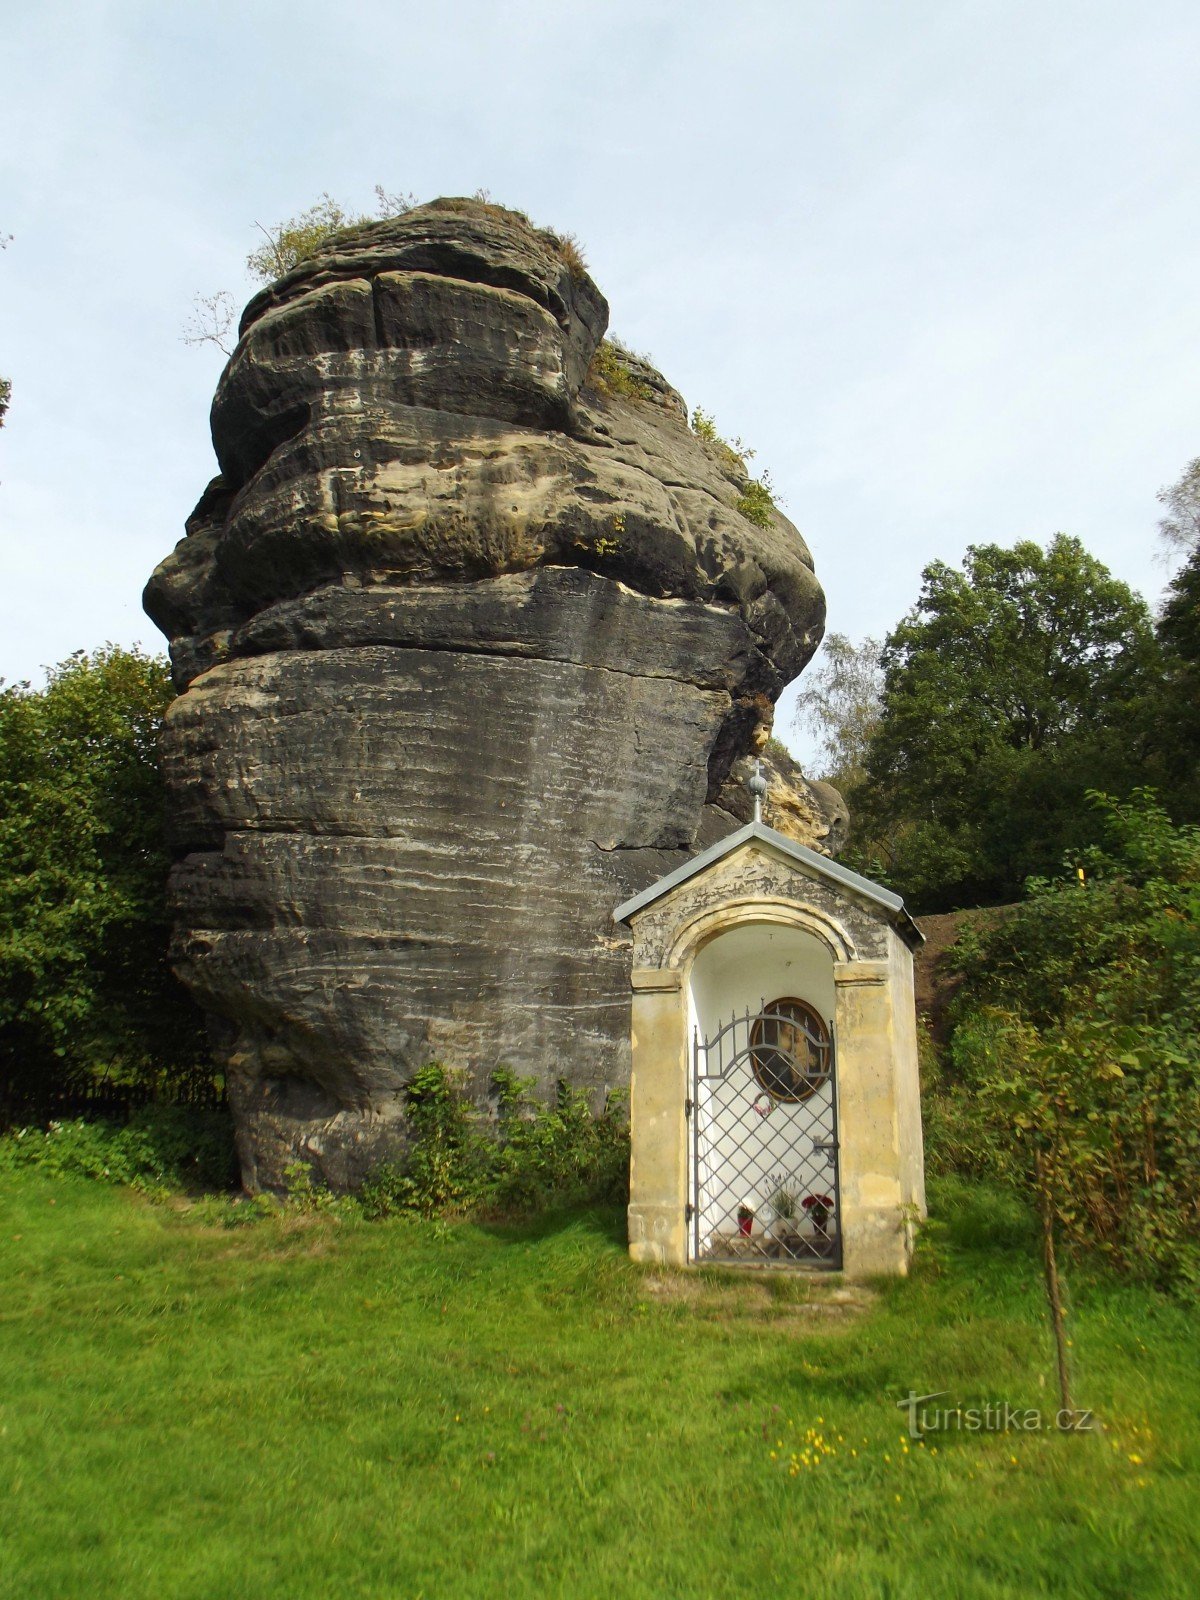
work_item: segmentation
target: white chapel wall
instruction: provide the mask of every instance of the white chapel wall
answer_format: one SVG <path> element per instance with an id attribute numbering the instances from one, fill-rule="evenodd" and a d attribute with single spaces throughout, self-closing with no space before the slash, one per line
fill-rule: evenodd
<path id="1" fill-rule="evenodd" d="M 768 1204 L 777 1173 L 803 1198 L 808 1193 L 832 1193 L 833 1169 L 823 1157 L 810 1152 L 811 1139 L 798 1140 L 796 1130 L 819 1118 L 833 1133 L 832 1087 L 826 1083 L 801 1105 L 773 1101 L 759 1090 L 747 1059 L 728 1072 L 718 1090 L 699 1083 L 693 1115 L 700 1138 L 689 1151 L 689 1171 L 693 1173 L 698 1145 L 700 1155 L 700 1244 L 702 1251 L 715 1231 L 728 1231 L 739 1204 L 748 1203 L 756 1214 L 757 1232 L 774 1220 Z M 832 953 L 824 943 L 809 932 L 776 924 L 749 922 L 720 933 L 700 950 L 692 966 L 687 992 L 689 1068 L 697 1028 L 702 1041 L 712 1036 L 736 1014 L 755 1013 L 766 1003 L 786 997 L 806 1001 L 832 1027 L 835 1003 Z M 737 1152 L 753 1119 L 756 1157 L 751 1174 L 734 1175 L 742 1161 Z"/>

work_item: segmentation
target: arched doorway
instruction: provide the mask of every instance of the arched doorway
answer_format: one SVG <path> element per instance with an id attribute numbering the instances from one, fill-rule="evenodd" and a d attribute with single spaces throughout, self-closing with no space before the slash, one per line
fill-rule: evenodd
<path id="1" fill-rule="evenodd" d="M 701 946 L 691 963 L 687 984 L 688 1038 L 688 1259 L 694 1262 L 841 1267 L 841 1238 L 838 1163 L 834 951 L 815 932 L 780 921 L 747 921 L 721 931 Z"/>
<path id="2" fill-rule="evenodd" d="M 915 1222 L 925 1211 L 912 951 L 922 938 L 897 895 L 754 820 L 616 907 L 613 918 L 631 929 L 630 1250 L 635 1260 L 679 1265 L 707 1259 L 834 1266 L 857 1278 L 906 1272 Z M 761 1138 L 754 1161 L 731 1169 L 721 1152 L 744 1126 Z M 810 1241 L 808 1247 L 775 1249 L 789 1233 Z M 747 1233 L 737 1216 L 742 1203 L 754 1215 Z M 717 1174 L 705 1190 L 700 1185 L 705 1161 Z M 710 1129 L 698 1150 L 697 1130 L 706 1117 Z"/>

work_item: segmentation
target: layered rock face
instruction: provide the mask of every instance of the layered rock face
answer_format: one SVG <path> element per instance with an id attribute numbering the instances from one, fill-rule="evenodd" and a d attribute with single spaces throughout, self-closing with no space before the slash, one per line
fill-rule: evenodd
<path id="1" fill-rule="evenodd" d="M 431 1058 L 468 1070 L 481 1098 L 500 1062 L 551 1086 L 560 1078 L 600 1094 L 628 1079 L 629 949 L 610 919 L 615 903 L 738 822 L 734 765 L 766 737 L 772 703 L 817 647 L 825 608 L 804 542 L 782 515 L 764 530 L 738 514 L 741 469 L 723 448 L 692 433 L 683 401 L 655 371 L 603 347 L 608 306 L 569 250 L 513 212 L 452 200 L 341 236 L 250 302 L 212 409 L 213 440 L 221 470 L 146 590 L 146 609 L 169 637 L 179 694 L 168 715 L 163 748 L 176 862 L 172 877 L 176 970 L 212 1018 L 248 1187 L 278 1185 L 287 1162 L 303 1158 L 334 1186 L 354 1185 L 374 1162 L 403 1148 L 403 1082 Z M 793 773 L 773 772 L 767 817 L 819 847 L 840 826 L 836 808 Z"/>

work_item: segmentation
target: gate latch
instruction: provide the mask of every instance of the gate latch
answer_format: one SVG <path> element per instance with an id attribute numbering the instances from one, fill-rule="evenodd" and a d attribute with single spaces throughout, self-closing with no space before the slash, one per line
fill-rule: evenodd
<path id="1" fill-rule="evenodd" d="M 839 1144 L 837 1140 L 823 1141 L 814 1141 L 812 1146 L 814 1155 L 823 1155 L 827 1162 L 832 1164 L 836 1159 L 836 1154 L 839 1148 Z"/>

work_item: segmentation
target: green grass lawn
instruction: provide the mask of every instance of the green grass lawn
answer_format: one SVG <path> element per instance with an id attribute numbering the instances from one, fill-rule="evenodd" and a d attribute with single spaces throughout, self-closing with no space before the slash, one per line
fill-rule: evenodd
<path id="1" fill-rule="evenodd" d="M 1104 1429 L 1091 1434 L 943 1435 L 910 1446 L 896 1402 L 908 1389 L 1054 1409 L 1035 1245 L 1022 1218 L 968 1189 L 946 1187 L 910 1279 L 846 1298 L 786 1279 L 650 1273 L 627 1262 L 617 1214 L 577 1214 L 506 1229 L 290 1216 L 230 1229 L 202 1209 L 148 1203 L 124 1190 L 26 1172 L 0 1177 L 0 1594 L 27 1597 L 402 1597 L 645 1596 L 749 1597 L 1194 1596 L 1200 1592 L 1200 1388 L 1195 1331 L 1186 1309 L 1141 1291 L 1075 1277 L 1071 1318 L 1079 1403 L 1094 1407 Z"/>

